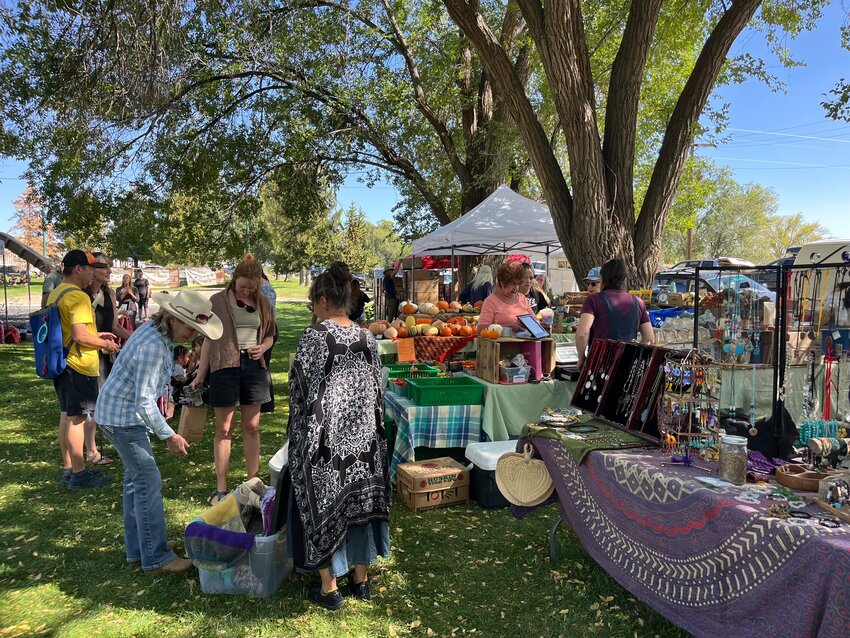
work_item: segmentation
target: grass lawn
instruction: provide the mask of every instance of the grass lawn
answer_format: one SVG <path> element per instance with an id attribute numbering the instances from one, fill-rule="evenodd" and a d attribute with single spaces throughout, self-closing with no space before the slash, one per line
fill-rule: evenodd
<path id="1" fill-rule="evenodd" d="M 59 464 L 56 437 L 57 404 L 51 384 L 33 375 L 31 344 L 0 346 L 0 368 L 5 372 L 0 397 L 0 637 L 32 635 L 90 638 L 97 636 L 205 637 L 478 636 L 601 636 L 686 636 L 678 629 L 628 594 L 591 560 L 568 530 L 559 532 L 558 559 L 551 563 L 548 556 L 548 531 L 558 512 L 554 504 L 517 522 L 506 509 L 490 511 L 471 505 L 414 515 L 396 501 L 390 524 L 393 555 L 372 571 L 372 602 L 349 601 L 343 611 L 333 614 L 306 603 L 308 577 L 294 574 L 271 599 L 202 595 L 196 571 L 186 577 L 148 577 L 125 564 L 122 537 L 120 470 L 116 464 L 106 469 L 117 481 L 103 488 L 74 493 L 58 486 Z M 211 436 L 207 436 L 184 460 L 170 455 L 160 443 L 154 447 L 162 474 L 169 536 L 180 540 L 186 524 L 201 511 L 214 488 Z M 279 304 L 281 336 L 273 356 L 273 372 L 278 394 L 278 411 L 261 419 L 262 455 L 266 462 L 283 441 L 287 417 L 286 392 L 286 362 L 310 316 L 304 303 Z M 244 476 L 239 441 L 235 441 L 230 483 L 234 485 Z"/>

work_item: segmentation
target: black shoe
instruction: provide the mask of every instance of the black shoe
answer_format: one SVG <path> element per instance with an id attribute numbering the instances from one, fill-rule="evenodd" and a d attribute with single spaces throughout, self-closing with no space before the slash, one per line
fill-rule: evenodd
<path id="1" fill-rule="evenodd" d="M 348 583 L 349 589 L 352 595 L 361 600 L 370 600 L 371 596 L 370 584 L 368 579 L 360 583 L 354 583 L 354 571 L 348 573 Z"/>
<path id="2" fill-rule="evenodd" d="M 345 604 L 345 600 L 338 589 L 326 594 L 322 592 L 321 582 L 311 585 L 308 595 L 308 599 L 320 606 L 331 611 L 335 611 L 339 609 Z"/>

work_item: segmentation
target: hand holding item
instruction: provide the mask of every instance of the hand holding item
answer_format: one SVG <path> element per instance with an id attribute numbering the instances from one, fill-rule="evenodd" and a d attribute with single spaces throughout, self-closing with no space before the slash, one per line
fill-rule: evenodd
<path id="1" fill-rule="evenodd" d="M 172 454 L 179 456 L 188 456 L 189 443 L 180 435 L 176 433 L 166 440 L 167 447 Z"/>
<path id="2" fill-rule="evenodd" d="M 252 347 L 248 349 L 249 355 L 251 359 L 255 360 L 259 360 L 262 356 L 265 351 L 265 347 L 261 344 Z"/>

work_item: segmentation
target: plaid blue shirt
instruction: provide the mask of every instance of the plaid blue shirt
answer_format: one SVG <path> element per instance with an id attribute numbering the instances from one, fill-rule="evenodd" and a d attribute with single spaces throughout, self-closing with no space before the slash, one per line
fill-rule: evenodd
<path id="1" fill-rule="evenodd" d="M 174 433 L 157 407 L 157 398 L 163 395 L 171 378 L 174 364 L 171 340 L 160 334 L 152 322 L 147 322 L 132 334 L 120 353 L 110 374 L 99 393 L 95 413 L 96 423 L 117 427 L 144 425 L 161 440 L 169 439 Z"/>

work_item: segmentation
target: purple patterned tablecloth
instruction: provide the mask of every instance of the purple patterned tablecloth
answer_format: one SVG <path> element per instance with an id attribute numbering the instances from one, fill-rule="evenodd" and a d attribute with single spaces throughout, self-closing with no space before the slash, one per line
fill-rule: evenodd
<path id="1" fill-rule="evenodd" d="M 694 479 L 707 474 L 693 468 L 660 466 L 665 459 L 658 450 L 594 451 L 579 466 L 558 441 L 537 437 L 530 440 L 551 473 L 564 519 L 570 524 L 588 553 L 616 580 L 631 593 L 695 636 L 786 637 L 850 638 L 850 524 L 833 530 L 819 525 L 813 520 L 798 519 L 793 523 L 767 516 L 768 496 L 776 487 L 709 487 Z M 805 509 L 815 517 L 826 512 L 815 505 Z M 517 515 L 530 511 L 515 507 Z"/>

